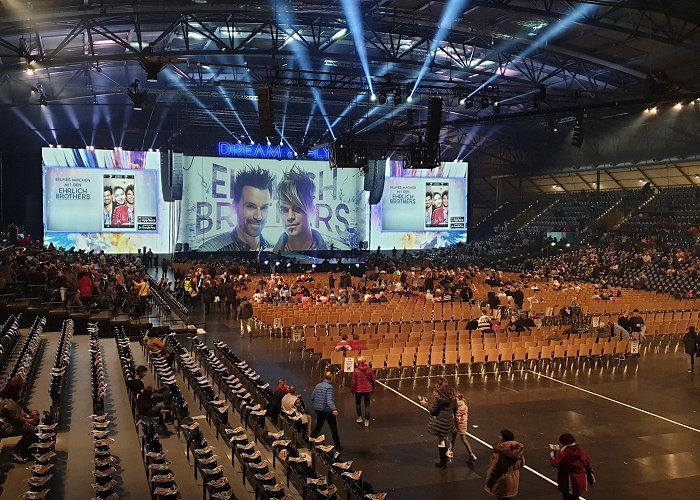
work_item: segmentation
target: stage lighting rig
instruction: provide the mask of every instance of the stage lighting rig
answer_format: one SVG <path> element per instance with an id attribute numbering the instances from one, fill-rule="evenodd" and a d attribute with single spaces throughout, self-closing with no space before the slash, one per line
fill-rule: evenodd
<path id="1" fill-rule="evenodd" d="M 330 168 L 353 168 L 366 169 L 368 164 L 367 151 L 367 145 L 360 143 L 355 143 L 349 142 L 345 143 L 336 141 L 330 144 Z"/>
<path id="2" fill-rule="evenodd" d="M 161 58 L 155 57 L 145 57 L 139 61 L 139 65 L 143 68 L 146 73 L 146 78 L 147 82 L 158 82 L 158 74 L 164 69 L 166 65 Z"/>
<path id="3" fill-rule="evenodd" d="M 140 82 L 138 79 L 128 86 L 126 93 L 132 102 L 134 110 L 142 110 L 148 98 L 148 91 L 144 89 L 140 89 Z"/>

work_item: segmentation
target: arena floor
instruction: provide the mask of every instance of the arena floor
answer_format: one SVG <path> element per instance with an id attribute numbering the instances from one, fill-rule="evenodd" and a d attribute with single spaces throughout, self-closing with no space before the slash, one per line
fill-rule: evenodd
<path id="1" fill-rule="evenodd" d="M 354 401 L 349 392 L 349 380 L 338 375 L 336 400 L 340 412 L 339 427 L 345 454 L 378 491 L 391 491 L 391 497 L 402 500 L 472 498 L 489 497 L 482 489 L 491 443 L 495 443 L 499 429 L 508 428 L 525 444 L 527 469 L 522 471 L 519 498 L 540 499 L 561 498 L 553 482 L 555 475 L 547 460 L 549 446 L 562 432 L 572 432 L 591 457 L 598 482 L 584 497 L 588 499 L 688 499 L 700 490 L 700 374 L 686 374 L 686 357 L 676 341 L 646 345 L 642 356 L 605 364 L 585 362 L 568 366 L 521 368 L 483 374 L 449 376 L 457 389 L 467 396 L 470 408 L 469 425 L 472 445 L 479 459 L 472 468 L 465 462 L 466 450 L 457 442 L 456 456 L 445 471 L 433 467 L 437 452 L 433 437 L 427 433 L 428 414 L 417 402 L 418 395 L 428 395 L 432 378 L 425 375 L 414 378 L 409 375 L 384 379 L 373 397 L 371 426 L 367 429 L 355 423 Z M 237 321 L 224 319 L 219 311 L 212 311 L 205 323 L 207 344 L 222 338 L 272 385 L 280 377 L 297 386 L 308 405 L 313 386 L 322 376 L 323 367 L 314 360 L 304 356 L 285 339 L 257 336 L 253 339 L 240 337 Z"/>

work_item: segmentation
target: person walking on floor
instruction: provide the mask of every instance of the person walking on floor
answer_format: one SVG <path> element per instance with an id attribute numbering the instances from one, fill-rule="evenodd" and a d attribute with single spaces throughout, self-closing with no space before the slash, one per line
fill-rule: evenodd
<path id="1" fill-rule="evenodd" d="M 694 326 L 689 326 L 688 329 L 683 338 L 685 352 L 689 357 L 689 368 L 686 370 L 690 373 L 694 373 L 694 362 L 699 350 L 699 346 L 700 340 L 698 337 Z"/>
<path id="2" fill-rule="evenodd" d="M 357 417 L 356 422 L 363 423 L 362 406 L 362 401 L 364 401 L 364 426 L 369 428 L 370 420 L 370 407 L 371 397 L 375 388 L 375 379 L 373 371 L 367 364 L 364 356 L 357 357 L 357 363 L 352 375 L 351 393 L 354 394 Z"/>
<path id="3" fill-rule="evenodd" d="M 454 447 L 458 434 L 460 437 L 461 441 L 465 446 L 469 454 L 467 460 L 468 463 L 473 463 L 477 458 L 467 438 L 468 426 L 468 407 L 466 399 L 463 394 L 457 394 L 456 398 L 457 404 L 457 409 L 455 415 L 455 431 L 452 436 L 450 448 L 448 452 L 448 457 L 451 458 L 454 456 Z"/>
<path id="4" fill-rule="evenodd" d="M 430 414 L 428 426 L 428 432 L 436 437 L 437 441 L 439 456 L 439 461 L 435 463 L 436 467 L 446 468 L 448 461 L 448 457 L 447 453 L 448 449 L 449 441 L 455 431 L 455 415 L 457 407 L 454 388 L 450 387 L 445 377 L 441 377 L 436 380 L 433 392 L 429 398 L 420 400 L 421 404 L 427 408 Z"/>
<path id="5" fill-rule="evenodd" d="M 315 386 L 311 397 L 312 405 L 317 414 L 316 423 L 311 435 L 312 438 L 317 437 L 324 423 L 327 421 L 337 450 L 341 451 L 342 449 L 337 427 L 337 417 L 339 413 L 335 404 L 335 390 L 332 384 L 333 373 L 326 371 L 323 380 Z"/>
<path id="6" fill-rule="evenodd" d="M 238 307 L 237 314 L 240 320 L 240 334 L 243 338 L 246 332 L 250 335 L 252 335 L 252 326 L 253 308 L 252 304 L 248 301 L 247 297 L 243 296 L 241 300 Z"/>
<path id="7" fill-rule="evenodd" d="M 564 433 L 558 439 L 559 445 L 549 445 L 552 448 L 549 459 L 552 466 L 557 469 L 557 483 L 559 491 L 562 492 L 563 500 L 579 500 L 581 494 L 586 493 L 588 486 L 594 484 L 595 480 L 589 458 L 585 450 L 580 446 L 576 444 L 574 436 L 568 433 Z"/>
<path id="8" fill-rule="evenodd" d="M 520 469 L 525 465 L 524 454 L 524 445 L 516 441 L 512 431 L 504 429 L 500 431 L 499 438 L 499 443 L 493 447 L 491 459 L 487 470 L 485 486 L 486 491 L 500 500 L 512 498 L 518 494 L 520 478 Z"/>

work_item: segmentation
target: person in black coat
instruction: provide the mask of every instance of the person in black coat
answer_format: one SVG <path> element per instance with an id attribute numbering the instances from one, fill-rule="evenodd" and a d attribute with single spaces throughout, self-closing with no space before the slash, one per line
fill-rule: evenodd
<path id="1" fill-rule="evenodd" d="M 683 338 L 685 352 L 689 357 L 689 368 L 686 370 L 690 373 L 694 373 L 694 364 L 695 358 L 698 353 L 699 349 L 699 340 L 694 326 L 689 326 L 688 331 Z"/>
<path id="2" fill-rule="evenodd" d="M 427 408 L 430 413 L 430 418 L 428 426 L 428 432 L 437 437 L 438 448 L 440 460 L 434 464 L 438 467 L 446 467 L 448 460 L 448 444 L 455 429 L 455 414 L 457 409 L 456 394 L 454 389 L 449 384 L 445 377 L 439 377 L 436 382 L 433 393 L 428 399 L 420 399 L 421 404 Z"/>

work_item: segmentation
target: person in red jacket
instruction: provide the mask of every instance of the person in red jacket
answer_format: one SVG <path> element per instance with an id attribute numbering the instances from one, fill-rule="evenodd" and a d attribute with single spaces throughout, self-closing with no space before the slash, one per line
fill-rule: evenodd
<path id="1" fill-rule="evenodd" d="M 92 297 L 94 286 L 92 279 L 89 273 L 84 273 L 80 279 L 79 278 L 78 287 L 80 299 L 88 299 L 88 300 Z"/>
<path id="2" fill-rule="evenodd" d="M 589 458 L 585 450 L 580 446 L 576 444 L 574 436 L 566 432 L 559 437 L 559 445 L 549 445 L 553 449 L 550 453 L 550 462 L 553 467 L 557 469 L 558 481 L 557 480 L 558 488 L 563 494 L 563 500 L 578 500 L 581 494 L 586 493 L 588 484 L 594 484 L 594 477 Z"/>
<path id="3" fill-rule="evenodd" d="M 357 416 L 356 422 L 361 423 L 364 421 L 364 426 L 368 428 L 370 421 L 370 406 L 371 396 L 375 388 L 375 380 L 373 371 L 366 363 L 365 357 L 361 356 L 357 358 L 357 363 L 353 372 L 352 376 L 351 393 L 355 395 L 355 400 Z M 362 413 L 362 402 L 364 399 L 364 419 Z"/>
<path id="4" fill-rule="evenodd" d="M 353 333 L 353 338 L 349 343 L 351 350 L 357 351 L 361 351 L 368 348 L 363 344 L 362 343 L 359 338 L 359 334 Z"/>

